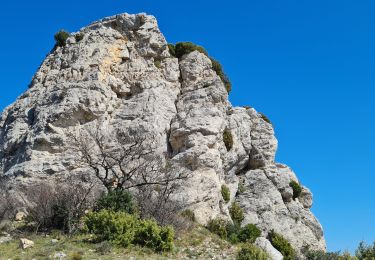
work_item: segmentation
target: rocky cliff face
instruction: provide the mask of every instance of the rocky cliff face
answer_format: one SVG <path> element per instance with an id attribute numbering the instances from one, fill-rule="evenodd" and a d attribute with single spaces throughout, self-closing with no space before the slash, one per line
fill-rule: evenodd
<path id="1" fill-rule="evenodd" d="M 73 158 L 66 149 L 66 134 L 84 126 L 89 127 L 99 123 L 108 128 L 131 129 L 141 133 L 152 133 L 158 145 L 158 152 L 169 154 L 173 163 L 191 172 L 191 177 L 184 182 L 176 198 L 184 201 L 189 208 L 194 211 L 198 221 L 204 225 L 211 218 L 221 217 L 229 219 L 228 208 L 235 200 L 245 211 L 245 224 L 254 223 L 261 229 L 265 238 L 272 229 L 284 236 L 299 250 L 306 246 L 312 249 L 325 250 L 325 242 L 321 225 L 309 210 L 312 204 L 312 193 L 304 187 L 300 196 L 294 200 L 290 180 L 298 181 L 297 177 L 289 167 L 275 162 L 277 143 L 272 125 L 252 108 L 232 107 L 228 100 L 227 92 L 222 81 L 212 68 L 211 60 L 204 54 L 194 51 L 178 59 L 170 55 L 165 38 L 160 32 L 154 17 L 143 14 L 132 15 L 124 14 L 103 19 L 80 30 L 84 38 L 77 43 L 73 34 L 69 36 L 66 47 L 57 47 L 47 57 L 35 75 L 29 88 L 16 102 L 3 111 L 0 117 L 0 177 L 15 190 L 21 190 L 31 182 L 48 181 L 76 171 L 72 163 Z M 223 132 L 230 132 L 234 145 L 228 150 L 223 140 Z M 221 194 L 222 184 L 230 188 L 230 201 L 225 203 Z M 262 239 L 265 248 L 270 246 Z"/>

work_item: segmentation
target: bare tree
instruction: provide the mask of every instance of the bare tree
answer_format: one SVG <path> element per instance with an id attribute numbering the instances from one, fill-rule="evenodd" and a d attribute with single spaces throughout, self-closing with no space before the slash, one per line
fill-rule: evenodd
<path id="1" fill-rule="evenodd" d="M 179 186 L 183 180 L 189 177 L 187 171 L 182 171 L 183 167 L 173 168 L 167 156 L 157 151 L 157 144 L 155 136 L 151 134 L 146 135 L 136 131 L 113 130 L 103 129 L 97 125 L 94 130 L 83 129 L 75 134 L 69 134 L 69 138 L 71 142 L 70 148 L 75 152 L 75 159 L 78 164 L 77 166 L 89 169 L 96 177 L 109 191 L 114 190 L 130 190 L 134 195 L 137 201 L 141 216 L 144 218 L 153 218 L 163 225 L 168 224 L 179 226 L 178 212 L 183 208 L 181 204 L 172 200 L 172 194 L 176 192 Z"/>
<path id="2" fill-rule="evenodd" d="M 54 229 L 59 229 L 71 234 L 78 230 L 81 218 L 84 216 L 86 210 L 92 207 L 94 202 L 94 183 L 85 183 L 81 180 L 74 177 L 76 176 L 70 176 L 61 182 L 62 184 L 56 185 L 49 183 L 39 183 L 29 186 L 27 190 L 24 194 L 19 194 L 26 208 L 29 222 L 34 223 L 35 232 L 37 232 L 41 229 L 45 230 Z"/>
<path id="3" fill-rule="evenodd" d="M 170 178 L 170 180 L 165 182 L 163 185 L 155 185 L 151 186 L 147 185 L 140 187 L 135 194 L 138 204 L 142 218 L 154 218 L 159 224 L 164 225 L 172 225 L 178 229 L 185 229 L 189 227 L 191 223 L 188 223 L 186 219 L 182 217 L 177 213 L 184 209 L 185 205 L 183 202 L 179 201 L 178 202 L 173 199 L 173 196 L 176 192 L 183 179 L 177 180 Z M 167 163 L 163 173 L 167 175 L 178 170 L 171 165 L 172 164 Z M 184 172 L 183 176 L 187 178 L 188 174 Z"/>
<path id="4" fill-rule="evenodd" d="M 9 191 L 4 183 L 4 179 L 0 183 L 0 222 L 7 220 L 13 217 L 15 213 L 16 207 L 17 209 L 17 204 L 15 200 L 11 195 Z"/>
<path id="5" fill-rule="evenodd" d="M 170 184 L 189 177 L 185 172 L 177 171 L 166 171 L 166 157 L 157 153 L 157 147 L 154 136 L 150 134 L 146 135 L 140 133 L 136 131 L 113 130 L 113 131 L 104 130 L 98 125 L 94 131 L 86 129 L 81 129 L 78 134 L 69 133 L 70 147 L 75 153 L 76 162 L 81 166 L 90 169 L 101 182 L 106 187 L 108 191 L 115 189 L 138 189 L 144 186 L 170 186 Z"/>

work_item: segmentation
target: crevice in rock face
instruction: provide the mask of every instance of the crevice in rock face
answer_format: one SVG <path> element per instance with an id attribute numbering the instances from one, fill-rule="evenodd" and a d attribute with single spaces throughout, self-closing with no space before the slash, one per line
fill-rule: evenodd
<path id="1" fill-rule="evenodd" d="M 251 170 L 260 169 L 264 167 L 265 165 L 264 161 L 261 154 L 258 150 L 253 147 L 252 146 L 249 157 L 249 161 L 248 166 L 250 171 Z"/>
<path id="2" fill-rule="evenodd" d="M 34 108 L 31 108 L 27 113 L 28 124 L 29 126 L 33 126 L 35 123 L 35 119 L 36 117 L 35 112 L 36 114 L 35 110 L 35 106 Z"/>

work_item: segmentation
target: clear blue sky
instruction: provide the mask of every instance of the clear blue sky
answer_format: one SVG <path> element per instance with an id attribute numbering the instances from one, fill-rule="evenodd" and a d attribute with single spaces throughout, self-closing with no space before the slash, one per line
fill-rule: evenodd
<path id="1" fill-rule="evenodd" d="M 290 0 L 277 1 L 233 0 L 229 1 L 193 0 L 186 1 L 148 0 L 89 0 L 40 1 L 32 0 L 5 0 L 1 2 L 0 17 L 1 32 L 0 47 L 0 110 L 8 105 L 25 90 L 32 76 L 53 44 L 53 34 L 62 27 L 72 32 L 98 18 L 124 12 L 132 13 L 145 12 L 155 15 L 164 34 L 169 42 L 191 41 L 205 46 L 211 55 L 221 61 L 233 84 L 230 100 L 236 105 L 250 105 L 267 114 L 274 124 L 279 142 L 278 161 L 288 164 L 294 169 L 302 182 L 314 192 L 315 200 L 313 210 L 323 225 L 329 250 L 353 250 L 362 239 L 369 242 L 375 241 L 375 176 L 373 170 L 374 164 L 375 102 L 375 1 L 319 0 L 312 1 Z"/>

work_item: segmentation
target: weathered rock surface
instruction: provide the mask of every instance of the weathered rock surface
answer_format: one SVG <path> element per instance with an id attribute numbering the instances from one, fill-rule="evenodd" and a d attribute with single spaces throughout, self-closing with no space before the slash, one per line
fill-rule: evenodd
<path id="1" fill-rule="evenodd" d="M 20 248 L 24 249 L 24 250 L 28 248 L 34 247 L 34 242 L 25 238 L 21 238 L 20 241 Z"/>
<path id="2" fill-rule="evenodd" d="M 260 114 L 252 108 L 231 107 L 224 84 L 212 68 L 211 60 L 203 54 L 196 51 L 186 55 L 179 60 L 170 55 L 165 38 L 160 32 L 155 17 L 143 14 L 132 15 L 124 14 L 100 20 L 80 30 L 85 37 L 77 43 L 73 34 L 65 47 L 58 47 L 49 54 L 35 75 L 27 91 L 0 115 L 0 176 L 14 192 L 20 192 L 31 183 L 50 181 L 79 170 L 73 166 L 74 159 L 66 149 L 67 133 L 76 131 L 82 127 L 93 127 L 99 123 L 108 128 L 131 129 L 144 134 L 152 133 L 158 145 L 158 152 L 169 154 L 173 163 L 190 171 L 193 176 L 184 182 L 176 199 L 183 201 L 196 215 L 198 221 L 204 224 L 211 218 L 220 217 L 230 219 L 227 208 L 236 200 L 245 211 L 245 223 L 254 223 L 262 230 L 264 238 L 272 229 L 286 237 L 297 250 L 307 245 L 312 249 L 325 250 L 325 242 L 321 225 L 309 210 L 312 204 L 312 193 L 305 187 L 299 199 L 293 199 L 293 191 L 289 185 L 291 180 L 299 181 L 290 168 L 274 162 L 277 144 L 272 125 L 266 122 Z M 228 151 L 223 141 L 223 133 L 227 128 L 233 136 L 233 147 Z M 224 183 L 231 191 L 230 203 L 225 203 L 219 191 Z M 239 193 L 239 184 L 245 189 Z"/>

